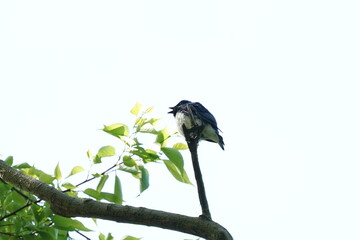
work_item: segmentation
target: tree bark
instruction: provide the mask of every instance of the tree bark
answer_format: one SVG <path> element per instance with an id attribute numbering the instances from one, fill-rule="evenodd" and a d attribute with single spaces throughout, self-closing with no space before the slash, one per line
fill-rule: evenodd
<path id="1" fill-rule="evenodd" d="M 64 217 L 81 217 L 96 218 L 124 223 L 136 224 L 157 227 L 195 235 L 210 240 L 231 240 L 233 239 L 229 232 L 218 223 L 198 217 L 193 217 L 156 210 L 140 207 L 136 207 L 104 203 L 89 199 L 77 198 L 71 197 L 49 185 L 8 166 L 4 161 L 0 160 L 0 178 L 6 182 L 15 186 L 34 195 L 50 204 L 51 208 L 54 213 Z"/>

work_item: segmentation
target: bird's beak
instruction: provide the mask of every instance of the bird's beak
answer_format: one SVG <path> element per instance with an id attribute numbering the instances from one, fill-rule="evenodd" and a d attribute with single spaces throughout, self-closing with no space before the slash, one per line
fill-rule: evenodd
<path id="1" fill-rule="evenodd" d="M 171 111 L 167 112 L 170 114 L 170 113 L 174 113 L 174 107 L 170 107 Z"/>

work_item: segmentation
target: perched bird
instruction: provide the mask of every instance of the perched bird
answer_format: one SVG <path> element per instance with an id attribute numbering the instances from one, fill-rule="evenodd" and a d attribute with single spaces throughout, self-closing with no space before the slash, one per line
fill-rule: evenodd
<path id="1" fill-rule="evenodd" d="M 168 113 L 172 113 L 177 121 L 178 129 L 180 134 L 184 135 L 183 129 L 183 125 L 189 130 L 197 128 L 201 129 L 199 139 L 208 141 L 218 143 L 224 151 L 224 142 L 222 137 L 219 133 L 220 129 L 217 127 L 217 123 L 215 118 L 201 103 L 197 102 L 193 102 L 186 100 L 181 100 L 175 107 L 170 107 L 171 111 Z"/>

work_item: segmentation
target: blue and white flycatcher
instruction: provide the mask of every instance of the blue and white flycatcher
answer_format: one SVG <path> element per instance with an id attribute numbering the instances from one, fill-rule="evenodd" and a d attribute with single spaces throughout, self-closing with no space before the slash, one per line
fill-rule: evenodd
<path id="1" fill-rule="evenodd" d="M 183 126 L 188 130 L 195 128 L 200 128 L 201 130 L 200 134 L 199 139 L 208 141 L 218 143 L 224 151 L 224 142 L 222 137 L 219 133 L 220 129 L 217 127 L 217 123 L 215 118 L 201 103 L 197 102 L 193 102 L 186 100 L 181 100 L 175 107 L 170 107 L 171 111 L 169 113 L 173 114 L 177 122 L 178 128 L 180 134 L 184 135 Z"/>

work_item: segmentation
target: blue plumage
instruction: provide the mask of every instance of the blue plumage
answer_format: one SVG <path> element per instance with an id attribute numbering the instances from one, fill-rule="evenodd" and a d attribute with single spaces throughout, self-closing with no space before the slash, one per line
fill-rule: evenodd
<path id="1" fill-rule="evenodd" d="M 201 136 L 200 134 L 200 139 L 206 140 L 212 142 L 218 143 L 224 151 L 224 142 L 222 137 L 219 133 L 219 128 L 217 127 L 217 123 L 215 118 L 201 103 L 197 102 L 193 102 L 186 100 L 181 100 L 175 107 L 170 107 L 171 111 L 169 113 L 173 114 L 177 121 L 178 127 L 179 132 L 184 136 L 182 126 L 185 125 L 186 129 L 191 129 L 194 127 L 202 127 Z"/>

